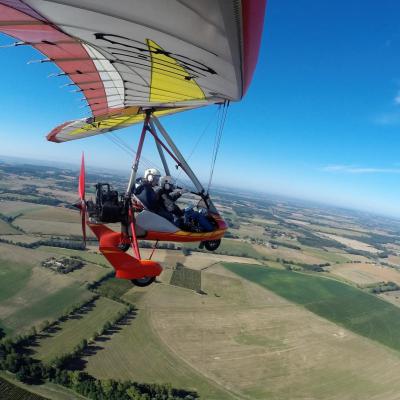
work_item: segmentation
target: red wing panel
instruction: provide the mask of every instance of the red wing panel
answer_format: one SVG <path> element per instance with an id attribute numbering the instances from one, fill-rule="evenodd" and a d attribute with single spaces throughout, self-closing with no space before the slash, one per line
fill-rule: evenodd
<path id="1" fill-rule="evenodd" d="M 52 25 L 19 0 L 9 1 L 0 0 L 0 32 L 6 34 L 26 43 L 31 45 L 59 66 L 82 91 L 86 97 L 94 115 L 96 116 L 107 111 L 107 99 L 102 81 L 94 63 L 84 47 L 80 42 L 62 32 L 56 27 Z M 80 86 L 80 82 L 93 82 L 93 84 L 85 84 L 85 86 Z M 99 101 L 103 103 L 102 110 L 96 105 Z M 96 97 L 96 101 L 89 98 Z"/>

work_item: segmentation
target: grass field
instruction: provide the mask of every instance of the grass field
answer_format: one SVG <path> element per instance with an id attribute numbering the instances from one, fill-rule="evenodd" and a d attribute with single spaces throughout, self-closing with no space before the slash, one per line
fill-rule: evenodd
<path id="1" fill-rule="evenodd" d="M 2 220 L 0 220 L 0 235 L 19 235 L 21 232 L 16 229 L 6 222 Z"/>
<path id="2" fill-rule="evenodd" d="M 79 223 L 79 212 L 68 208 L 47 206 L 45 207 L 37 208 L 33 208 L 29 210 L 25 210 L 22 214 L 21 219 L 26 219 L 40 221 L 48 221 L 72 223 Z"/>
<path id="3" fill-rule="evenodd" d="M 28 281 L 32 274 L 32 266 L 27 264 L 17 263 L 4 259 L 0 259 L 0 302 L 2 302 L 18 293 L 21 289 L 25 287 Z"/>
<path id="4" fill-rule="evenodd" d="M 39 346 L 34 348 L 36 357 L 45 362 L 49 362 L 54 358 L 59 355 L 71 352 L 76 345 L 83 339 L 88 339 L 104 325 L 108 321 L 112 319 L 117 313 L 125 308 L 123 305 L 107 298 L 100 298 L 95 302 L 94 306 L 89 308 L 81 313 L 75 313 L 73 317 L 58 325 L 59 330 L 55 333 L 39 341 Z"/>
<path id="5" fill-rule="evenodd" d="M 87 371 L 97 377 L 128 379 L 143 381 L 171 382 L 174 386 L 197 389 L 202 399 L 213 400 L 223 399 L 330 400 L 397 400 L 399 389 L 400 358 L 395 352 L 357 335 L 310 312 L 301 306 L 291 303 L 258 285 L 241 278 L 219 266 L 213 266 L 203 274 L 203 288 L 208 295 L 197 295 L 190 291 L 161 284 L 145 289 L 134 288 L 123 297 L 139 306 L 138 317 L 109 340 L 98 344 L 105 348 L 87 359 Z M 223 386 L 227 391 L 214 391 Z"/>
<path id="6" fill-rule="evenodd" d="M 20 333 L 34 325 L 38 325 L 43 320 L 56 318 L 69 306 L 82 300 L 90 298 L 93 294 L 84 289 L 83 285 L 73 278 L 50 271 L 40 266 L 40 262 L 48 257 L 52 253 L 41 252 L 37 250 L 27 249 L 5 244 L 0 244 L 0 295 L 1 299 L 0 308 L 0 320 L 7 334 Z"/>
<path id="7" fill-rule="evenodd" d="M 14 296 L 1 304 L 0 309 L 0 317 L 5 328 L 7 334 L 21 333 L 29 329 L 30 327 L 39 325 L 43 320 L 53 320 L 63 313 L 65 309 L 74 304 L 90 299 L 94 295 L 87 291 L 75 282 L 67 286 L 60 288 L 52 293 L 46 293 L 46 289 L 42 290 L 39 283 L 35 291 L 29 290 L 29 294 L 25 293 L 23 289 Z"/>
<path id="8" fill-rule="evenodd" d="M 77 222 L 63 222 L 48 220 L 42 220 L 23 218 L 18 218 L 14 220 L 14 224 L 28 233 L 32 234 L 49 235 L 66 236 L 73 235 L 78 236 L 82 234 L 81 227 L 78 219 Z M 90 232 L 88 230 L 88 236 L 90 236 Z"/>
<path id="9" fill-rule="evenodd" d="M 104 282 L 96 289 L 98 293 L 104 296 L 113 296 L 120 297 L 132 288 L 132 283 L 128 280 L 121 279 L 115 278 L 111 278 L 109 279 L 108 279 Z"/>
<path id="10" fill-rule="evenodd" d="M 292 272 L 265 268 L 257 266 L 250 267 L 238 264 L 224 264 L 226 268 L 245 278 L 257 283 L 294 303 L 302 305 L 307 309 L 322 317 L 327 319 L 345 328 L 396 350 L 400 350 L 400 339 L 397 333 L 400 329 L 400 309 L 374 296 L 334 280 Z"/>
<path id="11" fill-rule="evenodd" d="M 0 238 L 11 242 L 12 243 L 28 243 L 28 244 L 36 242 L 41 239 L 40 237 L 24 234 L 20 232 L 16 234 L 1 235 Z"/>
<path id="12" fill-rule="evenodd" d="M 98 378 L 105 379 L 109 378 L 125 380 L 129 379 L 144 382 L 169 383 L 173 386 L 186 389 L 197 390 L 204 399 L 215 399 L 222 400 L 231 398 L 225 391 L 203 377 L 177 357 L 165 347 L 152 327 L 151 322 L 150 311 L 140 310 L 137 317 L 128 325 L 124 326 L 121 330 L 113 335 L 109 341 L 96 343 L 104 348 L 92 356 L 87 358 L 87 372 Z"/>

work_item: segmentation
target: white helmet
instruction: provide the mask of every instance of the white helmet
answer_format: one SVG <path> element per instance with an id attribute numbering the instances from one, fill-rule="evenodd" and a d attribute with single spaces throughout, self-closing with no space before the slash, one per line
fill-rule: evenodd
<path id="1" fill-rule="evenodd" d="M 159 170 L 154 168 L 149 168 L 151 169 L 146 169 L 144 172 L 144 180 L 145 180 L 153 184 L 153 185 L 157 185 L 161 174 Z"/>
<path id="2" fill-rule="evenodd" d="M 160 186 L 165 189 L 167 190 L 172 189 L 174 185 L 174 181 L 172 177 L 167 175 L 168 176 L 165 176 L 161 177 L 160 182 Z"/>

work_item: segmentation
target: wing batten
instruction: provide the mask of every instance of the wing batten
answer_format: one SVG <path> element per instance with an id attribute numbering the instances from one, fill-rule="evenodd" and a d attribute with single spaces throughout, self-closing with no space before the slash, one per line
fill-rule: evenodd
<path id="1" fill-rule="evenodd" d="M 184 0 L 112 0 L 65 0 L 58 2 L 43 0 L 0 0 L 0 31 L 33 46 L 51 60 L 68 76 L 85 98 L 95 121 L 113 120 L 115 115 L 133 107 L 140 109 L 151 107 L 164 114 L 221 102 L 240 100 L 248 87 L 254 70 L 257 59 L 266 0 Z M 83 132 L 73 135 L 67 133 L 86 123 L 78 120 L 56 128 L 48 136 L 50 140 L 63 141 L 85 136 Z M 89 134 L 104 133 L 104 129 L 96 130 L 88 128 Z M 127 121 L 120 125 L 113 125 L 112 130 L 126 125 Z"/>

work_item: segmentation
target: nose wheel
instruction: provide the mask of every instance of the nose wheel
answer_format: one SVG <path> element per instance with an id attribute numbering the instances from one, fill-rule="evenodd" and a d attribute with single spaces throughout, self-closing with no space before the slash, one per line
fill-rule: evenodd
<path id="1" fill-rule="evenodd" d="M 142 277 L 144 278 L 136 279 L 132 279 L 131 282 L 136 286 L 141 287 L 145 287 L 150 285 L 155 281 L 156 277 Z"/>
<path id="2" fill-rule="evenodd" d="M 202 241 L 200 246 L 203 247 L 203 246 L 209 251 L 214 251 L 219 247 L 221 243 L 221 239 L 217 239 L 219 240 Z"/>

